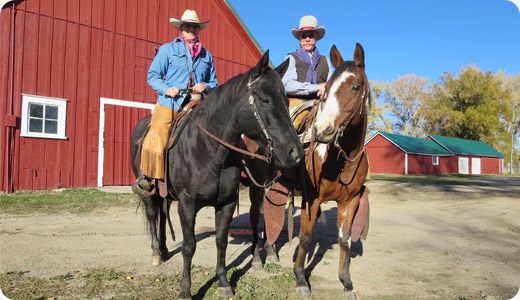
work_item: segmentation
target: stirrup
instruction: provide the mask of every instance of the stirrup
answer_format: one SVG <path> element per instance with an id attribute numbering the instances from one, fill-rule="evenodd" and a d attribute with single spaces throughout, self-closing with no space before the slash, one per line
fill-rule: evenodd
<path id="1" fill-rule="evenodd" d="M 136 180 L 132 186 L 132 191 L 139 196 L 139 197 L 144 198 L 151 196 L 155 194 L 155 190 L 153 185 L 150 185 L 150 182 L 146 179 L 144 175 L 140 175 Z M 144 184 L 148 185 L 149 189 L 141 185 L 146 185 Z"/>

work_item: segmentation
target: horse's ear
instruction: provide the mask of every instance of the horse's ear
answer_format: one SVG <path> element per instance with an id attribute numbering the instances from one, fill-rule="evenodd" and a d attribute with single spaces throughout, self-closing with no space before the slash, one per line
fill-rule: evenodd
<path id="1" fill-rule="evenodd" d="M 255 67 L 253 68 L 251 72 L 251 76 L 250 80 L 254 80 L 259 77 L 267 71 L 269 67 L 269 50 L 267 50 L 262 57 Z"/>
<path id="2" fill-rule="evenodd" d="M 336 68 L 341 65 L 344 61 L 339 51 L 336 47 L 337 46 L 333 45 L 330 51 L 330 58 L 332 65 Z"/>
<path id="3" fill-rule="evenodd" d="M 365 66 L 365 59 L 363 47 L 358 43 L 356 43 L 356 48 L 354 54 L 354 61 L 357 67 L 363 68 L 364 70 Z"/>
<path id="4" fill-rule="evenodd" d="M 287 59 L 275 69 L 281 77 L 283 77 L 288 68 L 289 64 L 289 59 Z"/>

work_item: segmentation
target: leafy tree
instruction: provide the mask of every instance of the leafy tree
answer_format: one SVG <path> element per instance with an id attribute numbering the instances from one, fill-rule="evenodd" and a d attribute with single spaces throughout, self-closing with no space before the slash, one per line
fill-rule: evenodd
<path id="1" fill-rule="evenodd" d="M 396 123 L 394 125 L 395 132 L 410 136 L 421 137 L 425 134 L 423 129 L 422 122 L 419 111 L 423 100 L 426 96 L 428 91 L 427 86 L 429 82 L 429 78 L 420 77 L 413 74 L 407 74 L 403 76 L 399 76 L 397 80 L 392 81 L 392 83 L 385 86 L 384 95 L 389 110 L 396 119 Z"/>
<path id="2" fill-rule="evenodd" d="M 487 143 L 499 149 L 504 153 L 507 133 L 505 123 L 500 120 L 507 108 L 504 101 L 508 96 L 500 78 L 490 71 L 484 72 L 474 65 L 461 69 L 457 78 L 449 72 L 444 73 L 439 83 L 432 85 L 431 92 L 424 102 L 421 115 L 428 132 L 471 140 L 479 140 Z"/>
<path id="3" fill-rule="evenodd" d="M 369 138 L 378 131 L 391 132 L 392 125 L 390 119 L 386 118 L 386 116 L 388 109 L 388 104 L 384 103 L 380 104 L 381 100 L 379 99 L 381 95 L 385 89 L 387 83 L 374 80 L 370 82 L 372 102 L 370 109 L 368 113 L 367 132 L 366 138 Z"/>
<path id="4" fill-rule="evenodd" d="M 516 162 L 518 168 L 518 152 L 515 156 L 515 142 L 520 136 L 520 73 L 516 75 L 507 75 L 500 71 L 497 75 L 502 81 L 507 94 L 507 96 L 503 99 L 505 108 L 503 115 L 503 121 L 506 125 L 508 135 L 507 152 L 505 153 L 509 160 L 510 164 L 509 172 L 513 174 L 513 163 Z"/>

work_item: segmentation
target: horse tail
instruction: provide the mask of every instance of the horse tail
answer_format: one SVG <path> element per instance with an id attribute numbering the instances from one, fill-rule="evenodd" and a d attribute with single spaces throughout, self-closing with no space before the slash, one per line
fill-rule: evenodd
<path id="1" fill-rule="evenodd" d="M 172 240 L 175 241 L 176 239 L 170 216 L 170 209 L 172 200 L 170 198 L 166 197 L 164 198 L 163 199 L 163 210 L 164 210 L 167 217 L 167 219 L 170 231 L 172 236 Z"/>

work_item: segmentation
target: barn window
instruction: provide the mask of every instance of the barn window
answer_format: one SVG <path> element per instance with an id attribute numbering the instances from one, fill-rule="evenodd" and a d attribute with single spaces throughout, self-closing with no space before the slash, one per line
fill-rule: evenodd
<path id="1" fill-rule="evenodd" d="M 30 95 L 23 95 L 21 126 L 21 136 L 26 137 L 30 137 L 56 139 L 66 139 L 65 133 L 66 123 L 66 117 L 67 99 L 50 98 Z"/>
<path id="2" fill-rule="evenodd" d="M 438 156 L 432 156 L 432 164 L 434 165 L 438 165 L 439 164 L 438 161 Z"/>

